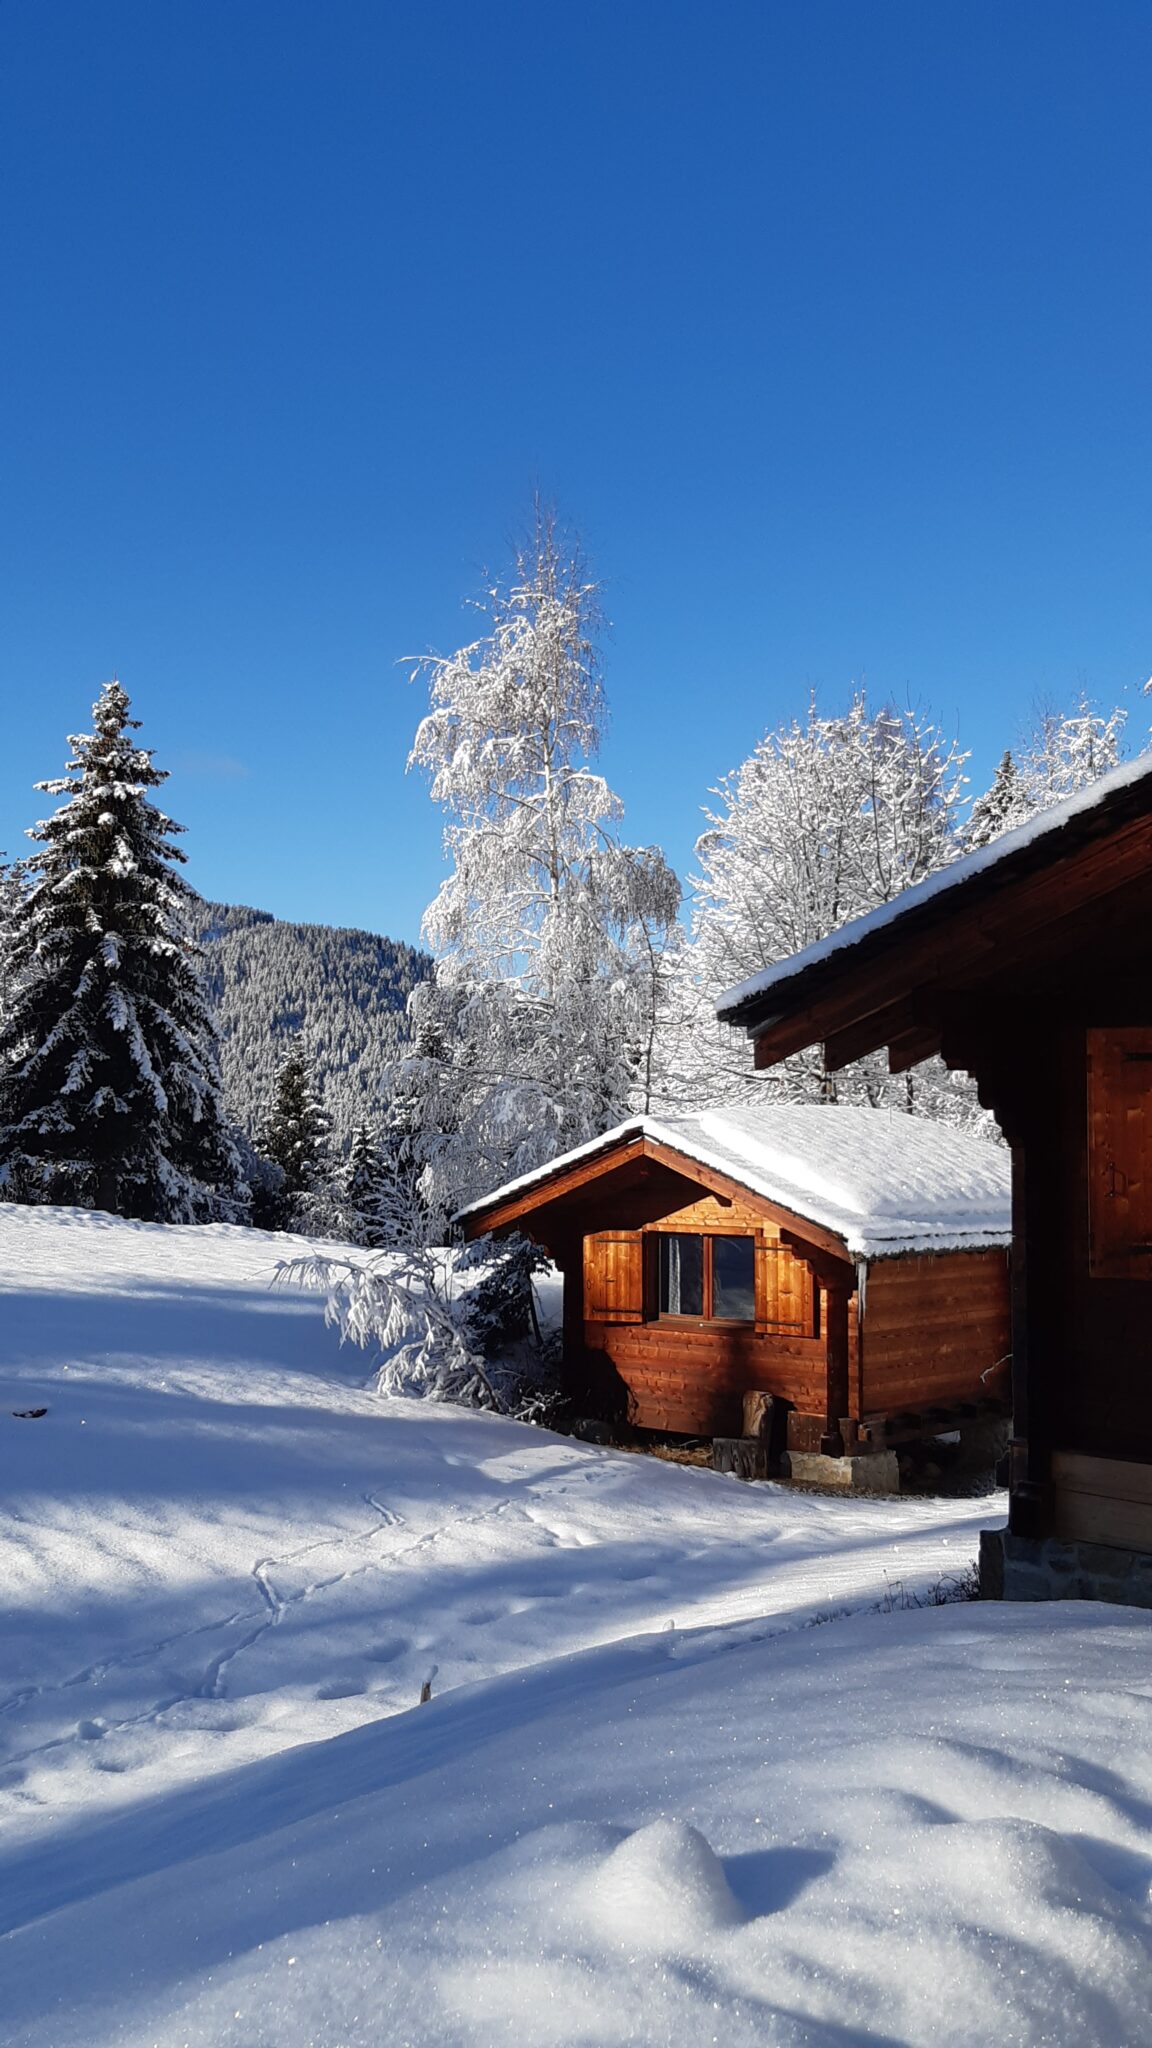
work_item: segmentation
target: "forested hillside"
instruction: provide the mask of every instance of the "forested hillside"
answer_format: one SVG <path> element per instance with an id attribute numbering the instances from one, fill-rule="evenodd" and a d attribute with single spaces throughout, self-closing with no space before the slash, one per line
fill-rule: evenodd
<path id="1" fill-rule="evenodd" d="M 225 1093 L 229 1111 L 252 1133 L 270 1097 L 277 1063 L 287 1037 L 303 1032 L 317 1084 L 341 1148 L 359 1121 L 379 1114 L 384 1071 L 405 1039 L 408 991 L 430 971 L 428 957 L 409 946 L 369 932 L 284 922 L 256 909 L 204 902 L 198 935 L 206 953 L 208 990 L 219 1011 Z"/>

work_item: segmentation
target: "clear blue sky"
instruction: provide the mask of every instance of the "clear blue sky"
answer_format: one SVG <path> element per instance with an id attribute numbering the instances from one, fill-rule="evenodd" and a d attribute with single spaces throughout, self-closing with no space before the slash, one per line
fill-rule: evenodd
<path id="1" fill-rule="evenodd" d="M 474 0 L 5 0 L 0 7 L 0 690 L 0 844 L 12 849 L 44 803 L 28 785 L 56 771 L 103 678 L 118 671 L 156 748 L 198 887 L 290 916 L 365 925 L 411 938 L 439 876 L 439 819 L 403 760 L 423 702 L 397 659 L 471 635 L 463 602 L 504 559 L 539 487 L 579 527 L 608 591 L 609 774 L 624 799 L 629 837 L 660 841 L 685 872 L 709 785 L 816 687 L 833 706 L 852 681 L 933 706 L 973 749 L 980 781 L 1038 697 L 1130 694 L 1141 739 L 1149 713 L 1137 689 L 1152 670 L 1152 4 L 882 0 L 616 0 L 566 7 Z"/>

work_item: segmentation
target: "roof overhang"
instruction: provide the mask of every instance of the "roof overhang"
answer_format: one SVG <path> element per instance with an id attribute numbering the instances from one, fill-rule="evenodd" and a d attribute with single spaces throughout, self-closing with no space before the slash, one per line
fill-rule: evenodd
<path id="1" fill-rule="evenodd" d="M 1152 762 L 1146 759 L 1109 778 L 1094 801 L 1060 808 L 1046 825 L 1044 819 L 935 877 L 878 912 L 729 992 L 717 1005 L 718 1016 L 754 1037 L 756 1065 L 764 1068 L 819 1041 L 833 1070 L 886 1045 L 892 1071 L 901 1071 L 940 1050 L 958 1003 L 983 1004 L 1003 985 L 1037 980 L 1068 960 L 1079 945 L 1103 946 L 1112 934 L 1130 949 L 1135 931 L 1152 928 Z"/>

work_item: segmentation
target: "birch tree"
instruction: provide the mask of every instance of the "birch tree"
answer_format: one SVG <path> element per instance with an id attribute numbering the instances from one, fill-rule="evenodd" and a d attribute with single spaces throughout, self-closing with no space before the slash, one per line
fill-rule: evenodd
<path id="1" fill-rule="evenodd" d="M 430 656 L 413 665 L 430 685 L 430 708 L 417 730 L 409 765 L 425 772 L 447 819 L 444 840 L 450 871 L 424 918 L 423 935 L 435 953 L 434 975 L 410 999 L 415 1049 L 398 1074 L 398 1115 L 420 1131 L 422 1189 L 433 1229 L 458 1203 L 592 1135 L 650 1099 L 664 956 L 674 930 L 680 888 L 658 847 L 630 847 L 618 836 L 623 805 L 594 766 L 602 739 L 605 705 L 597 647 L 599 593 L 578 549 L 564 540 L 551 516 L 538 512 L 533 541 L 517 555 L 511 579 L 486 594 L 486 632 L 448 657 Z"/>

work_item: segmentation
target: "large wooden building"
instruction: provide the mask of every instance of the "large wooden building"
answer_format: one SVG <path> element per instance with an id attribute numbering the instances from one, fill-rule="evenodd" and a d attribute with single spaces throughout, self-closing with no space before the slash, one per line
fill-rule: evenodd
<path id="1" fill-rule="evenodd" d="M 783 1107 L 733 1109 L 662 1121 L 639 1117 L 474 1204 L 457 1219 L 470 1237 L 519 1229 L 546 1247 L 565 1275 L 564 1366 L 568 1390 L 585 1412 L 625 1419 L 642 1429 L 709 1437 L 742 1436 L 747 1394 L 771 1395 L 779 1451 L 820 1456 L 866 1453 L 1007 1410 L 1009 1323 L 1007 1253 L 1010 1225 L 1007 1154 L 993 1144 L 916 1119 L 858 1108 Z"/>
<path id="2" fill-rule="evenodd" d="M 750 1032 L 761 1068 L 819 1041 L 832 1069 L 884 1046 L 896 1072 L 934 1053 L 976 1077 L 982 1101 L 996 1113 L 1013 1155 L 1013 1362 L 1014 1432 L 1009 1531 L 984 1540 L 984 1589 L 1020 1597 L 1089 1594 L 1152 1605 L 1152 764 L 1146 756 L 792 960 L 771 968 L 721 999 L 718 1014 Z"/>

